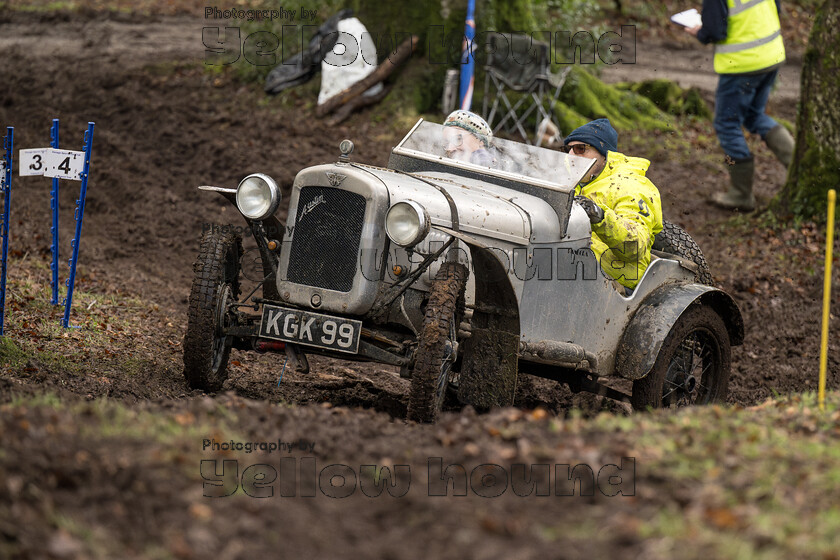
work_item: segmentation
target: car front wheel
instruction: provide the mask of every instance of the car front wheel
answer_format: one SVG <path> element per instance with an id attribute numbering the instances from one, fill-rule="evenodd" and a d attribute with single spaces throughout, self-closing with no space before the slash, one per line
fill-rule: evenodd
<path id="1" fill-rule="evenodd" d="M 650 408 L 673 408 L 698 404 L 706 404 L 723 401 L 726 397 L 730 372 L 730 342 L 727 329 L 721 317 L 710 307 L 696 304 L 685 311 L 676 322 L 664 341 L 652 370 L 643 378 L 634 381 L 631 401 L 634 409 L 639 410 Z"/>
<path id="2" fill-rule="evenodd" d="M 228 307 L 239 295 L 240 258 L 242 254 L 242 244 L 239 236 L 215 226 L 202 236 L 199 255 L 194 265 L 194 277 L 189 300 L 188 324 L 184 342 L 184 374 L 187 382 L 191 388 L 207 391 L 219 391 L 227 377 L 227 367 L 232 341 L 230 337 L 224 334 L 224 328 L 234 325 L 235 317 Z"/>
<path id="3" fill-rule="evenodd" d="M 442 408 L 452 366 L 457 357 L 457 329 L 463 314 L 464 294 L 468 273 L 467 267 L 462 264 L 447 261 L 441 266 L 433 284 L 426 310 L 423 329 L 419 336 L 414 369 L 412 374 L 408 412 L 408 419 L 420 422 L 434 422 Z"/>

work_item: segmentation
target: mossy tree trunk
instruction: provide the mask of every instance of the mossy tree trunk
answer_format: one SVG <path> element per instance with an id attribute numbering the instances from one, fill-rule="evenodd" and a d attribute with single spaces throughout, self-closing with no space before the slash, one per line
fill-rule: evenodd
<path id="1" fill-rule="evenodd" d="M 827 189 L 840 188 L 840 0 L 825 0 L 815 17 L 804 62 L 801 81 L 801 97 L 797 119 L 796 146 L 787 181 L 776 202 L 776 213 L 806 218 L 824 215 Z"/>

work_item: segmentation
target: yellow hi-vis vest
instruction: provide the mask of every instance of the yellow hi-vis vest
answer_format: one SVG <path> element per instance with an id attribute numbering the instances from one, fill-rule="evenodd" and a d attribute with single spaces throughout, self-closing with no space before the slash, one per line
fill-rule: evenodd
<path id="1" fill-rule="evenodd" d="M 779 64 L 785 60 L 785 53 L 778 15 L 774 0 L 727 0 L 728 10 L 728 32 L 725 40 L 715 44 L 714 67 L 716 73 L 725 74 L 752 73 Z"/>

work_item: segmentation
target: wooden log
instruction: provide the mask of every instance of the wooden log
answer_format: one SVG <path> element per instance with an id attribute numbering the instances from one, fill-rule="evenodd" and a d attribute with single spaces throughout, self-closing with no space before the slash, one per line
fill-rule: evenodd
<path id="1" fill-rule="evenodd" d="M 390 87 L 383 87 L 382 91 L 374 95 L 360 95 L 352 99 L 336 110 L 332 117 L 327 123 L 330 127 L 339 124 L 345 120 L 356 110 L 364 106 L 376 104 L 387 96 L 391 89 Z"/>
<path id="2" fill-rule="evenodd" d="M 418 36 L 413 35 L 399 45 L 396 55 L 387 58 L 378 66 L 376 70 L 363 79 L 357 82 L 348 88 L 330 98 L 316 109 L 316 116 L 323 117 L 366 91 L 371 87 L 387 78 L 397 67 L 410 57 L 416 48 L 419 40 Z"/>

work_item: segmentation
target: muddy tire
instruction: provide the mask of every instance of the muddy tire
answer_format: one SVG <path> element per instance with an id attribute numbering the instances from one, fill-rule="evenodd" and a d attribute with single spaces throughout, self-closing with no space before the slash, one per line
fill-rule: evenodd
<path id="1" fill-rule="evenodd" d="M 634 409 L 643 410 L 650 408 L 672 408 L 721 402 L 726 398 L 730 373 L 730 341 L 726 327 L 721 317 L 711 307 L 695 304 L 687 309 L 676 322 L 664 341 L 652 370 L 644 378 L 634 381 L 631 402 Z"/>
<path id="2" fill-rule="evenodd" d="M 463 312 L 463 299 L 468 274 L 468 270 L 463 264 L 446 262 L 442 265 L 435 279 L 426 309 L 423 329 L 419 337 L 411 383 L 408 411 L 408 419 L 419 422 L 435 422 L 442 407 L 457 346 L 456 334 Z"/>
<path id="3" fill-rule="evenodd" d="M 227 312 L 227 303 L 234 302 L 239 295 L 240 258 L 243 252 L 241 238 L 233 233 L 223 232 L 217 227 L 202 236 L 199 254 L 194 266 L 194 277 L 189 299 L 188 322 L 184 343 L 184 375 L 190 388 L 213 392 L 220 390 L 227 377 L 227 367 L 232 340 L 221 333 L 224 326 L 231 324 L 232 318 Z"/>
<path id="4" fill-rule="evenodd" d="M 663 230 L 655 236 L 652 249 L 672 254 L 684 259 L 689 260 L 698 265 L 699 269 L 695 277 L 697 283 L 708 285 L 715 285 L 708 265 L 701 249 L 686 231 L 678 225 L 665 221 L 663 225 Z"/>

